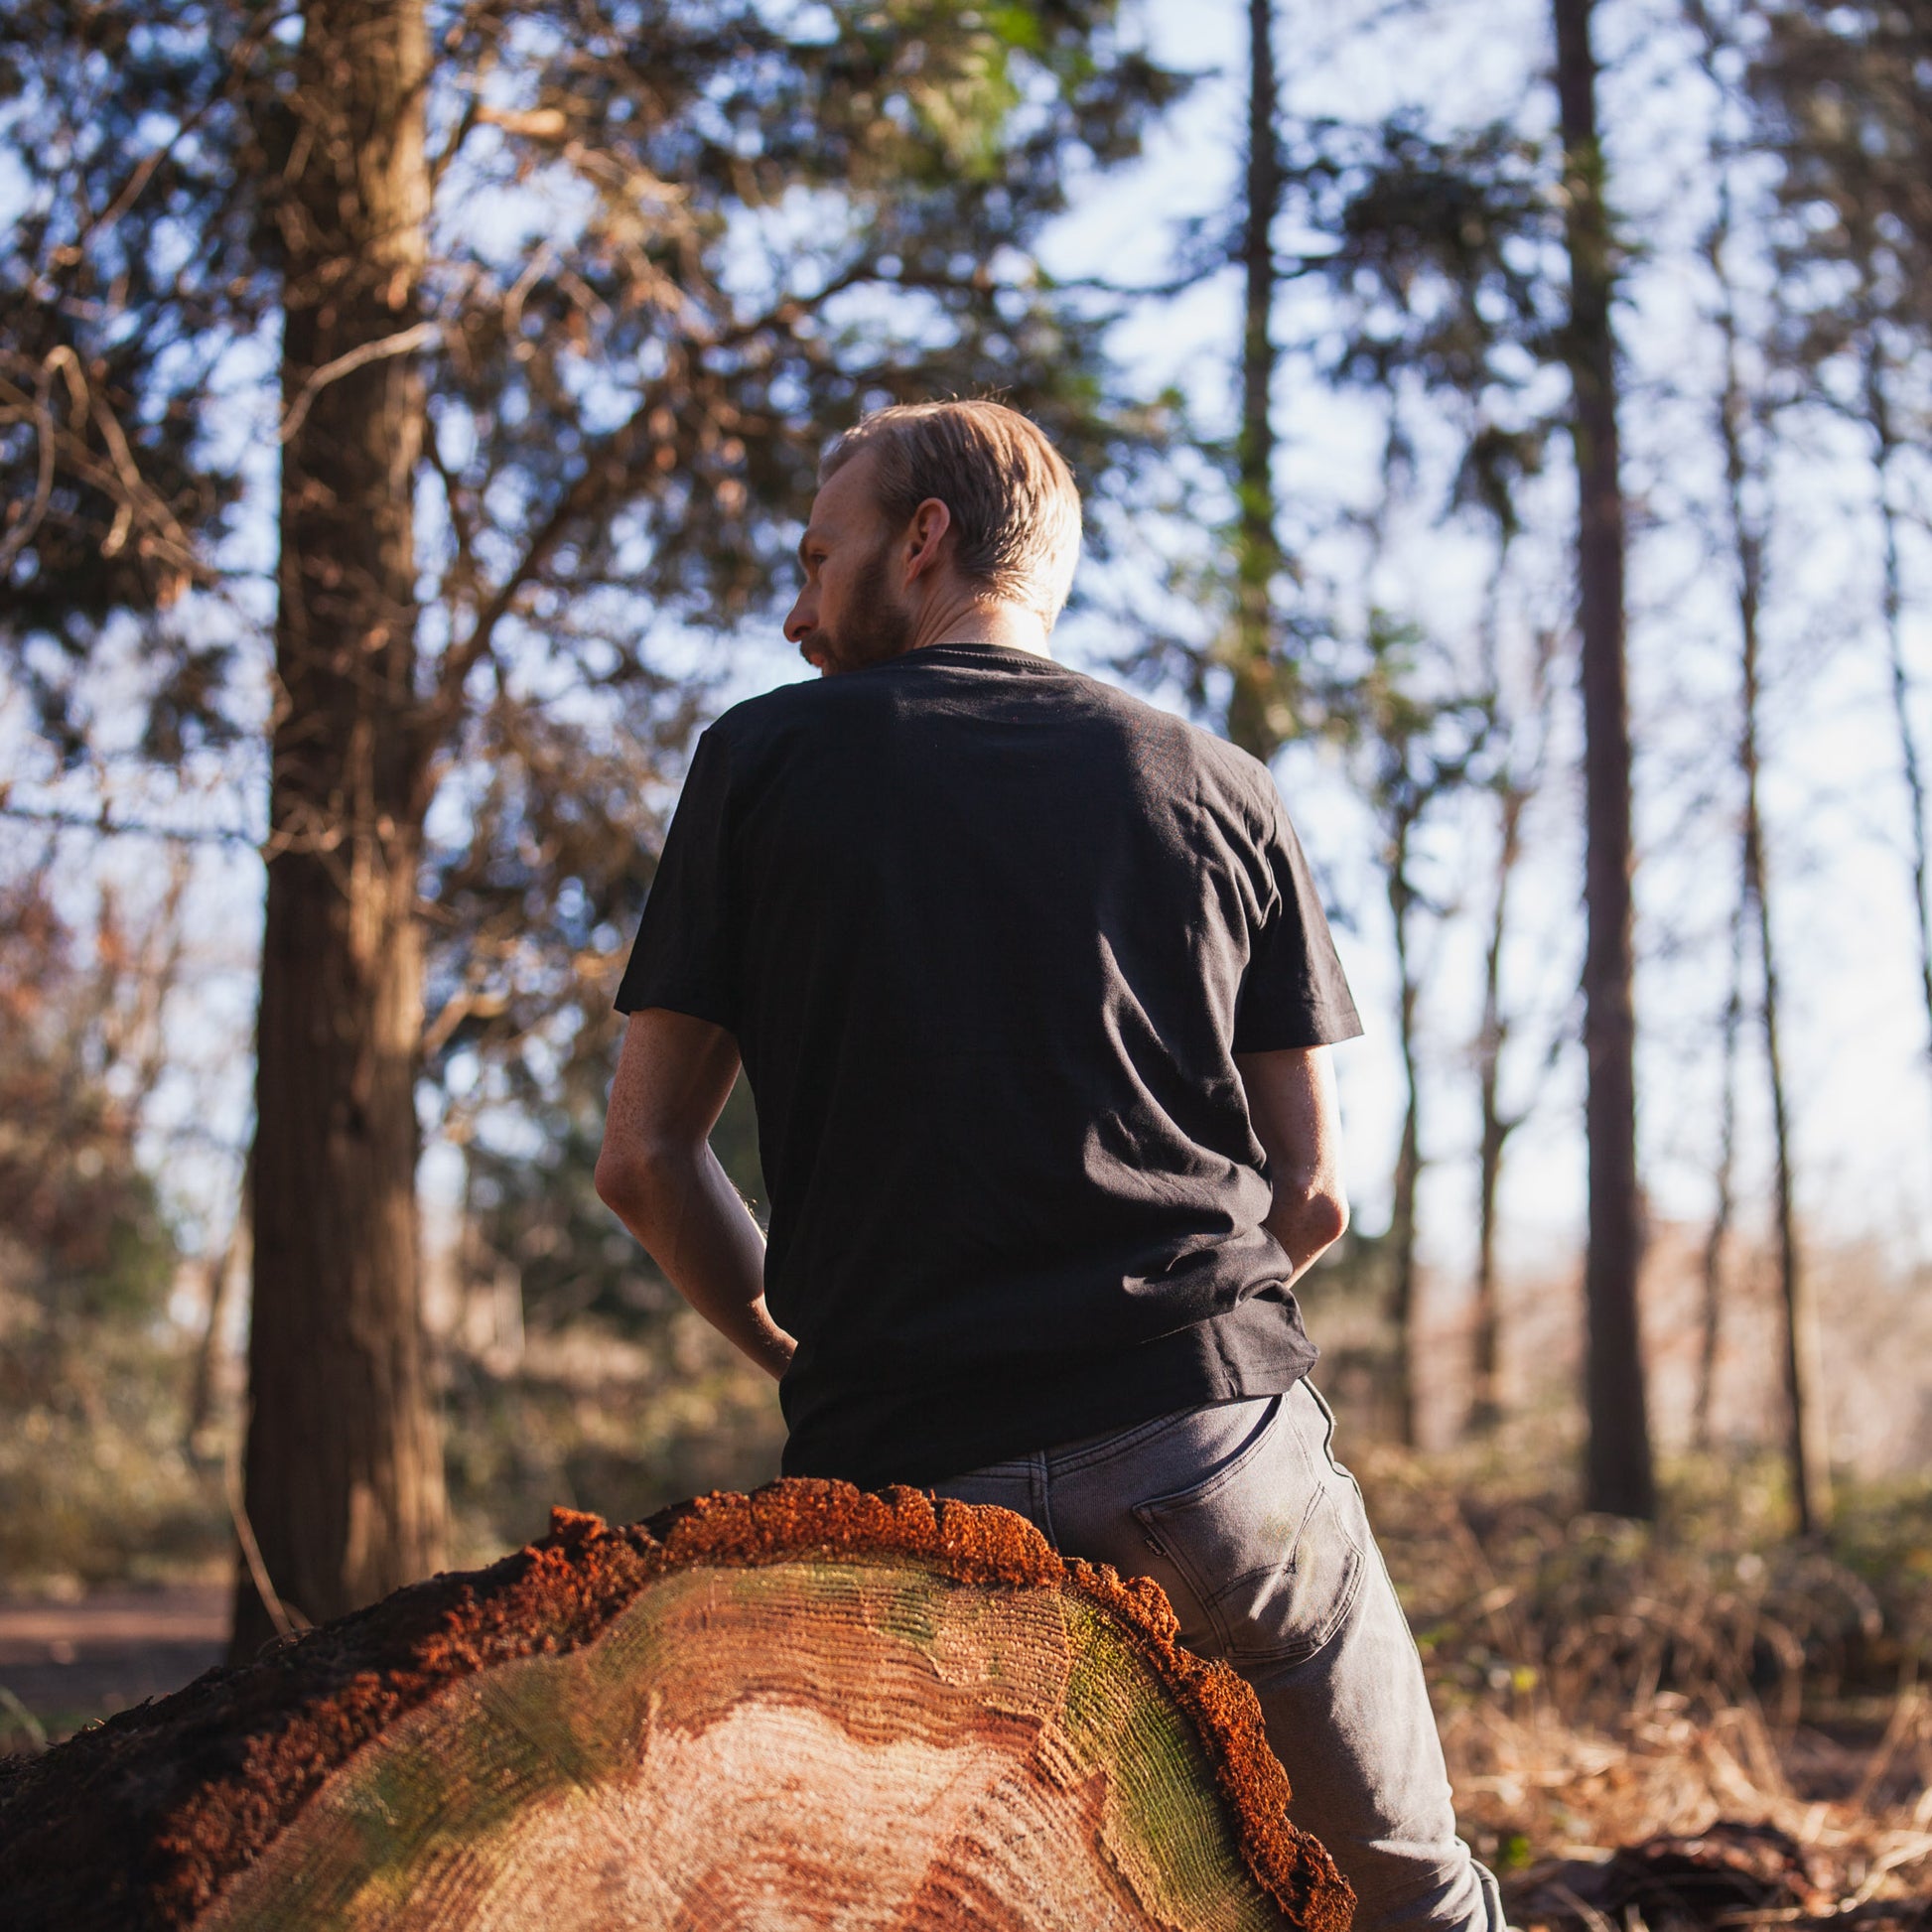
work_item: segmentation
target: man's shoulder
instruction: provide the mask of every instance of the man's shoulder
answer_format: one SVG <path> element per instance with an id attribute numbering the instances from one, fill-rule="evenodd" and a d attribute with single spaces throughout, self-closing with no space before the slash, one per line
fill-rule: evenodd
<path id="1" fill-rule="evenodd" d="M 1104 686 L 1145 725 L 1145 729 L 1169 743 L 1178 752 L 1243 790 L 1273 790 L 1273 780 L 1268 767 L 1246 751 L 1198 723 L 1111 686 Z"/>
<path id="2" fill-rule="evenodd" d="M 835 677 L 811 677 L 777 686 L 735 703 L 716 717 L 707 734 L 736 749 L 751 747 L 793 728 L 828 723 L 878 706 L 884 694 L 875 681 L 864 674 Z"/>
<path id="3" fill-rule="evenodd" d="M 1014 696 L 1116 740 L 1125 754 L 1161 771 L 1172 785 L 1191 781 L 1241 802 L 1265 818 L 1278 799 L 1269 768 L 1245 751 L 1195 723 L 1100 677 L 1053 660 L 1031 666 Z M 844 733 L 864 719 L 916 711 L 925 697 L 951 707 L 960 693 L 903 673 L 920 668 L 907 658 L 847 675 L 796 681 L 742 700 L 721 714 L 706 734 L 735 757 L 750 760 L 799 734 Z"/>
<path id="4" fill-rule="evenodd" d="M 1266 816 L 1280 800 L 1270 768 L 1246 751 L 1195 722 L 1098 678 L 1075 673 L 1100 706 L 1110 711 L 1145 750 L 1177 779 L 1184 773 Z"/>

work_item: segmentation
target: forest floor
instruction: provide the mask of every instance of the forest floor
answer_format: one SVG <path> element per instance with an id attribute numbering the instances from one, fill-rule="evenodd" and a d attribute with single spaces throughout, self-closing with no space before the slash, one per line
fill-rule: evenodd
<path id="1" fill-rule="evenodd" d="M 1606 1728 L 1575 1728 L 1547 1709 L 1511 1716 L 1499 1697 L 1449 1703 L 1444 1727 L 1465 1832 L 1501 1872 L 1513 1924 L 1557 1932 L 1652 1932 L 1652 1928 L 1845 1927 L 1845 1932 L 1925 1932 L 1932 1927 L 1932 1701 L 1910 1689 L 1889 1703 L 1846 1701 L 1836 1713 L 1774 1734 L 1756 1704 L 1695 1714 L 1692 1699 L 1665 1691 Z M 0 1602 L 0 1747 L 35 1749 L 105 1716 L 180 1687 L 221 1659 L 228 1609 L 226 1585 L 205 1582 L 87 1592 L 73 1599 Z"/>
<path id="2" fill-rule="evenodd" d="M 0 1601 L 0 1746 L 18 1748 L 63 1737 L 98 1719 L 176 1690 L 223 1659 L 232 1591 L 224 1582 L 189 1582 L 142 1588 L 94 1591 L 69 1600 Z"/>
<path id="3" fill-rule="evenodd" d="M 1932 1932 L 1932 1479 L 1847 1487 L 1828 1536 L 1792 1538 L 1774 1464 L 1742 1452 L 1666 1463 L 1661 1521 L 1648 1528 L 1581 1513 L 1570 1490 L 1576 1423 L 1527 1418 L 1488 1442 L 1430 1456 L 1344 1439 L 1422 1651 L 1439 1711 L 1464 1834 L 1502 1878 L 1514 1923 L 1574 1932 L 1833 1925 L 1849 1932 Z M 182 1363 L 130 1358 L 82 1402 L 48 1402 L 0 1444 L 0 1751 L 34 1749 L 109 1713 L 178 1687 L 220 1659 L 227 1606 L 226 1440 L 184 1444 L 177 1399 Z M 687 1493 L 755 1486 L 775 1472 L 778 1424 L 769 1389 L 695 1331 L 676 1326 L 650 1349 L 587 1332 L 533 1337 L 517 1364 L 452 1360 L 443 1385 L 457 1565 L 470 1568 L 537 1533 L 556 1501 L 629 1521 Z"/>

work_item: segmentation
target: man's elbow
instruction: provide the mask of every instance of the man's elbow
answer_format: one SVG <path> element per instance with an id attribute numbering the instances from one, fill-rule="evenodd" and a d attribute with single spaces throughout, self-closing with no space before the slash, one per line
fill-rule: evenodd
<path id="1" fill-rule="evenodd" d="M 1348 1228 L 1350 1216 L 1347 1198 L 1339 1188 L 1318 1190 L 1311 1198 L 1310 1206 L 1311 1228 L 1316 1251 L 1323 1251 L 1339 1240 Z"/>
<path id="2" fill-rule="evenodd" d="M 1288 1238 L 1284 1243 L 1300 1267 L 1306 1265 L 1339 1240 L 1349 1224 L 1349 1210 L 1345 1193 L 1338 1187 L 1318 1185 L 1295 1198 L 1287 1213 L 1281 1217 L 1289 1226 Z"/>
<path id="3" fill-rule="evenodd" d="M 621 1218 L 642 1206 L 652 1197 L 669 1163 L 664 1151 L 644 1144 L 605 1140 L 594 1171 L 594 1185 L 599 1198 Z"/>

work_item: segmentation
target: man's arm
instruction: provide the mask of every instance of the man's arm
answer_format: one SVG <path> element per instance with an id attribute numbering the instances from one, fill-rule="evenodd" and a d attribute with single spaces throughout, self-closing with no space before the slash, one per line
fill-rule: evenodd
<path id="1" fill-rule="evenodd" d="M 1234 1057 L 1246 1091 L 1253 1126 L 1270 1162 L 1274 1203 L 1264 1223 L 1290 1256 L 1296 1278 L 1345 1231 L 1349 1218 L 1340 1163 L 1340 1121 L 1329 1047 L 1240 1053 Z"/>
<path id="2" fill-rule="evenodd" d="M 598 1193 L 639 1240 L 674 1287 L 705 1319 L 775 1380 L 783 1374 L 796 1343 L 772 1322 L 763 1296 L 764 1239 L 707 1141 L 739 1072 L 738 1046 L 728 1031 L 700 1019 L 653 1007 L 629 1017 L 608 1112 L 606 1134 L 594 1176 Z"/>

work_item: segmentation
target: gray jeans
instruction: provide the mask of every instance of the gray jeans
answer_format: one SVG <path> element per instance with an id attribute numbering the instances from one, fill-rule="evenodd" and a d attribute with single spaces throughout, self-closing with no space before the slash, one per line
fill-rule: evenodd
<path id="1" fill-rule="evenodd" d="M 1357 1484 L 1331 1454 L 1332 1413 L 1308 1383 L 1285 1394 L 1209 1405 L 979 1469 L 936 1485 L 937 1494 L 1007 1507 L 1030 1518 L 1061 1553 L 1158 1581 L 1177 1612 L 1182 1642 L 1200 1654 L 1225 1659 L 1257 1692 L 1271 1743 L 1292 1781 L 1294 1821 L 1323 1842 L 1357 1892 L 1356 1932 L 1503 1932 L 1505 1923 L 1494 1879 L 1456 1835 L 1449 1786 L 1417 1650 L 1367 1521 Z"/>

